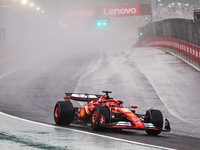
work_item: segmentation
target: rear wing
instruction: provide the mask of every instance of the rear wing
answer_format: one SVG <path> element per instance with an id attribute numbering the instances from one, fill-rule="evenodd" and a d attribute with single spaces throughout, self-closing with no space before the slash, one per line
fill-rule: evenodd
<path id="1" fill-rule="evenodd" d="M 96 100 L 102 96 L 102 95 L 93 94 L 81 93 L 65 93 L 67 97 L 68 96 L 71 100 L 79 101 L 83 101 L 87 102 Z"/>

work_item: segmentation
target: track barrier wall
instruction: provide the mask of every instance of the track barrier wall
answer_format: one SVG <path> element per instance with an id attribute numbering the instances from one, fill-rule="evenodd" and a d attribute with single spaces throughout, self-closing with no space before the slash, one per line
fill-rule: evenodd
<path id="1" fill-rule="evenodd" d="M 178 55 L 191 63 L 199 68 L 200 66 L 200 47 L 178 39 L 173 38 L 157 37 L 147 37 L 146 40 L 146 46 L 151 47 L 163 47 L 167 48 L 167 50 L 171 51 L 177 55 Z"/>
<path id="2" fill-rule="evenodd" d="M 145 27 L 145 33 L 146 37 L 153 37 L 151 36 L 157 37 L 161 37 L 178 39 L 185 42 L 190 43 L 194 45 L 200 46 L 200 22 L 193 22 L 193 20 L 185 19 L 168 19 L 164 20 L 157 22 L 150 23 L 143 27 L 144 29 Z"/>
<path id="3" fill-rule="evenodd" d="M 174 18 L 176 19 L 168 19 L 156 22 L 149 23 L 142 27 L 144 32 L 143 36 L 138 39 L 140 39 L 137 46 L 141 46 L 140 42 L 141 43 L 146 43 L 146 46 L 153 47 L 163 47 L 169 51 L 170 51 L 181 57 L 187 61 L 188 61 L 197 67 L 200 68 L 200 22 L 193 22 L 193 20 L 185 19 L 180 19 Z"/>

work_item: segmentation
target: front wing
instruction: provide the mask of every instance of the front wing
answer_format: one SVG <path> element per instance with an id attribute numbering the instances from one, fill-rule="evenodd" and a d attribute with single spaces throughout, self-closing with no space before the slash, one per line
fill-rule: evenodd
<path id="1" fill-rule="evenodd" d="M 144 127 L 135 127 L 133 123 L 132 122 L 118 121 L 120 122 L 109 123 L 105 125 L 106 128 L 121 129 L 128 129 L 143 130 L 158 130 L 166 132 L 170 132 L 171 129 L 170 126 L 169 122 L 166 118 L 164 121 L 164 125 L 162 129 L 157 128 L 151 123 L 143 123 L 144 125 Z"/>

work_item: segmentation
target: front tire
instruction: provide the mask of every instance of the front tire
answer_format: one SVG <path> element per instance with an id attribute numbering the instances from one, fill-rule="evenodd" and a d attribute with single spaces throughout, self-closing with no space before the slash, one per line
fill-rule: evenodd
<path id="1" fill-rule="evenodd" d="M 61 125 L 68 125 L 73 121 L 74 117 L 74 110 L 73 106 L 71 102 L 64 101 L 60 101 L 56 103 L 54 110 L 54 120 L 56 124 Z"/>
<path id="2" fill-rule="evenodd" d="M 147 118 L 145 122 L 147 122 L 145 123 L 151 122 L 155 127 L 159 129 L 160 130 L 146 130 L 146 132 L 148 135 L 152 135 L 154 136 L 160 134 L 163 126 L 163 117 L 162 113 L 158 110 L 149 110 L 152 112 L 148 112 L 146 113 L 148 120 Z"/>
<path id="3" fill-rule="evenodd" d="M 106 106 L 101 106 L 97 105 L 92 111 L 90 119 L 91 123 L 91 128 L 96 131 L 105 129 L 106 123 L 109 123 L 110 119 L 110 113 L 109 108 L 105 107 Z"/>

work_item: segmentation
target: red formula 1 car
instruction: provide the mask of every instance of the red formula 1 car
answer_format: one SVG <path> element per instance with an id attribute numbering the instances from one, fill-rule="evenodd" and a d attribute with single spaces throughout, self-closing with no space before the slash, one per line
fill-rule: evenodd
<path id="1" fill-rule="evenodd" d="M 78 124 L 84 125 L 91 124 L 91 128 L 94 130 L 99 130 L 107 128 L 122 129 L 128 129 L 145 130 L 147 134 L 152 135 L 157 135 L 161 133 L 161 131 L 170 132 L 170 125 L 168 119 L 163 119 L 163 115 L 160 111 L 151 108 L 147 110 L 145 114 L 138 114 L 134 111 L 138 106 L 131 106 L 131 108 L 123 108 L 122 104 L 124 103 L 120 100 L 115 100 L 109 97 L 108 93 L 112 93 L 109 91 L 103 91 L 104 95 L 89 94 L 71 93 L 65 93 L 67 97 L 64 97 L 65 101 L 60 101 L 56 103 L 54 111 L 54 119 L 56 124 L 61 125 Z M 88 102 L 86 104 L 79 108 L 72 106 L 74 105 L 69 101 L 71 100 Z"/>

